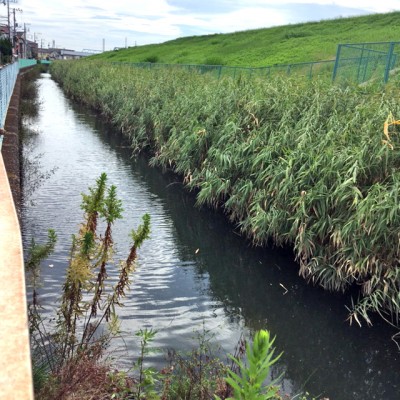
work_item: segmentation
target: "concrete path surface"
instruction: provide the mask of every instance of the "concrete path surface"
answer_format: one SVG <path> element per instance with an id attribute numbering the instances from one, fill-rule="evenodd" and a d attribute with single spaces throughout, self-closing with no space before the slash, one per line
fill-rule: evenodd
<path id="1" fill-rule="evenodd" d="M 27 313 L 24 263 L 20 229 L 2 156 L 0 154 L 0 335 L 0 400 L 29 400 L 33 399 L 32 380 Z"/>

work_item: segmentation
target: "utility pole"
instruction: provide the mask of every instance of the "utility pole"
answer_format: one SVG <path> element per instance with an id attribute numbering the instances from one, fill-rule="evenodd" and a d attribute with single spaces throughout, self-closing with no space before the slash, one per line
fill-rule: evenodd
<path id="1" fill-rule="evenodd" d="M 17 8 L 13 8 L 11 9 L 12 13 L 12 20 L 13 24 L 11 29 L 11 21 L 10 4 L 9 6 L 10 0 L 7 0 L 7 11 L 9 38 L 12 48 L 12 55 L 15 56 L 19 56 L 21 52 L 19 46 L 19 41 L 17 37 L 17 33 L 16 26 L 17 28 L 16 17 L 16 11 L 21 12 L 22 12 L 22 9 Z"/>
<path id="2" fill-rule="evenodd" d="M 28 58 L 28 53 L 27 48 L 28 50 L 27 41 L 27 26 L 32 24 L 30 24 L 24 23 L 24 58 Z"/>
<path id="3" fill-rule="evenodd" d="M 3 0 L 3 4 L 7 4 L 7 20 L 8 32 L 8 36 L 10 41 L 12 40 L 11 29 L 11 25 L 10 8 L 10 1 L 15 4 L 16 0 Z"/>
<path id="4" fill-rule="evenodd" d="M 11 42 L 11 32 L 10 15 L 10 0 L 7 0 L 7 16 L 8 30 L 8 34 L 10 42 Z"/>
<path id="5" fill-rule="evenodd" d="M 12 9 L 13 15 L 13 45 L 15 45 L 15 41 L 16 31 L 16 20 L 15 13 L 16 9 L 14 8 Z"/>
<path id="6" fill-rule="evenodd" d="M 40 34 L 41 36 L 41 33 L 39 32 L 34 32 L 34 41 L 36 44 L 39 37 Z"/>

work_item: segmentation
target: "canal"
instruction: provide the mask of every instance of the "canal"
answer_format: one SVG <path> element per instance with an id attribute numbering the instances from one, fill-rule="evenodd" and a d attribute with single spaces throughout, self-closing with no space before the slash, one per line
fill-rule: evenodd
<path id="1" fill-rule="evenodd" d="M 128 232 L 139 224 L 144 213 L 151 214 L 151 237 L 140 250 L 138 265 L 124 307 L 118 310 L 122 321 L 123 339 L 113 347 L 112 356 L 121 367 L 130 367 L 138 353 L 138 345 L 134 333 L 141 328 L 148 327 L 158 331 L 154 345 L 161 348 L 187 351 L 197 344 L 194 337 L 205 329 L 224 352 L 233 352 L 241 333 L 247 335 L 257 329 L 266 327 L 276 337 L 276 348 L 284 354 L 273 371 L 274 377 L 284 372 L 283 391 L 294 395 L 302 390 L 332 400 L 396 400 L 400 397 L 400 363 L 399 350 L 391 339 L 394 332 L 378 320 L 373 327 L 348 326 L 346 305 L 351 303 L 350 297 L 326 292 L 319 288 L 308 285 L 299 277 L 292 253 L 288 250 L 255 248 L 237 233 L 225 216 L 212 210 L 196 207 L 194 195 L 185 191 L 176 176 L 148 166 L 145 157 L 133 157 L 127 143 L 94 112 L 69 101 L 48 74 L 43 74 L 38 82 L 41 107 L 37 118 L 25 121 L 25 156 L 30 162 L 30 169 L 35 170 L 34 179 L 27 178 L 22 216 L 24 246 L 26 250 L 32 238 L 44 241 L 49 228 L 56 229 L 58 241 L 54 254 L 42 265 L 41 303 L 45 311 L 51 316 L 58 300 L 68 259 L 71 239 L 82 219 L 81 196 L 102 172 L 107 172 L 109 183 L 116 185 L 124 208 L 124 219 L 115 225 L 114 236 L 118 251 L 115 258 L 124 258 L 129 248 Z M 50 171 L 49 177 L 31 194 L 35 180 Z M 165 363 L 162 354 L 150 356 L 150 361 L 158 365 Z M 33 171 L 25 171 L 28 177 Z"/>

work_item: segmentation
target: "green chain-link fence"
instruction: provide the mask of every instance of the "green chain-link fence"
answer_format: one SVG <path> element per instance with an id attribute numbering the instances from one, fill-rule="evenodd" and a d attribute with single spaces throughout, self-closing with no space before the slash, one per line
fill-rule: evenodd
<path id="1" fill-rule="evenodd" d="M 241 67 L 214 65 L 188 64 L 170 64 L 152 63 L 144 62 L 140 63 L 118 62 L 113 62 L 113 64 L 124 64 L 139 68 L 157 69 L 174 68 L 179 68 L 199 73 L 211 73 L 219 78 L 227 76 L 238 78 L 239 76 L 269 78 L 276 76 L 283 76 L 297 77 L 301 79 L 311 79 L 317 77 L 324 77 L 331 79 L 333 69 L 336 60 L 329 60 L 327 61 L 310 62 L 287 64 L 277 64 L 272 66 L 262 67 Z"/>
<path id="2" fill-rule="evenodd" d="M 174 68 L 179 68 L 199 73 L 210 73 L 218 77 L 229 76 L 235 78 L 240 76 L 251 77 L 271 78 L 277 76 L 288 76 L 303 79 L 310 79 L 318 77 L 335 81 L 346 81 L 356 83 L 361 83 L 373 80 L 386 82 L 400 69 L 400 42 L 378 42 L 374 43 L 338 44 L 336 60 L 285 64 L 279 64 L 263 67 L 239 67 L 216 65 L 184 64 L 167 64 L 143 62 L 142 63 L 112 62 L 116 64 L 123 64 L 139 68 L 157 69 Z"/>
<path id="3" fill-rule="evenodd" d="M 396 72 L 399 68 L 400 58 L 400 42 L 377 42 L 371 43 L 339 44 L 333 73 L 333 80 L 345 80 L 351 82 L 361 83 L 372 80 L 382 81 L 386 83 Z"/>

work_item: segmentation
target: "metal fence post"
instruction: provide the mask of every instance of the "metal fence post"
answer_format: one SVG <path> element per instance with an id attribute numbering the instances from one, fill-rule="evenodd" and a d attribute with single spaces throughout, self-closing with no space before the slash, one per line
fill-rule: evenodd
<path id="1" fill-rule="evenodd" d="M 397 56 L 394 52 L 393 54 L 392 61 L 391 69 L 393 69 L 395 67 L 397 60 Z"/>
<path id="2" fill-rule="evenodd" d="M 314 63 L 311 63 L 310 66 L 309 75 L 309 79 L 312 79 L 312 72 Z"/>
<path id="3" fill-rule="evenodd" d="M 363 78 L 363 82 L 365 82 L 368 78 L 369 80 L 369 76 L 367 77 L 368 68 L 370 57 L 371 59 L 370 53 L 371 53 L 370 49 L 368 49 L 367 60 L 366 58 L 364 69 Z"/>
<path id="4" fill-rule="evenodd" d="M 394 47 L 395 43 L 394 42 L 390 42 L 389 50 L 386 62 L 386 64 L 384 76 L 384 83 L 387 83 L 389 78 L 390 69 L 392 60 Z"/>
<path id="5" fill-rule="evenodd" d="M 337 75 L 337 71 L 339 64 L 340 56 L 342 45 L 343 44 L 339 44 L 337 50 L 335 62 L 334 68 L 333 70 L 332 81 L 335 81 Z"/>
<path id="6" fill-rule="evenodd" d="M 361 54 L 359 60 L 357 72 L 357 83 L 360 83 L 360 79 L 361 67 L 363 63 L 364 52 L 365 44 L 363 44 L 362 47 Z"/>

